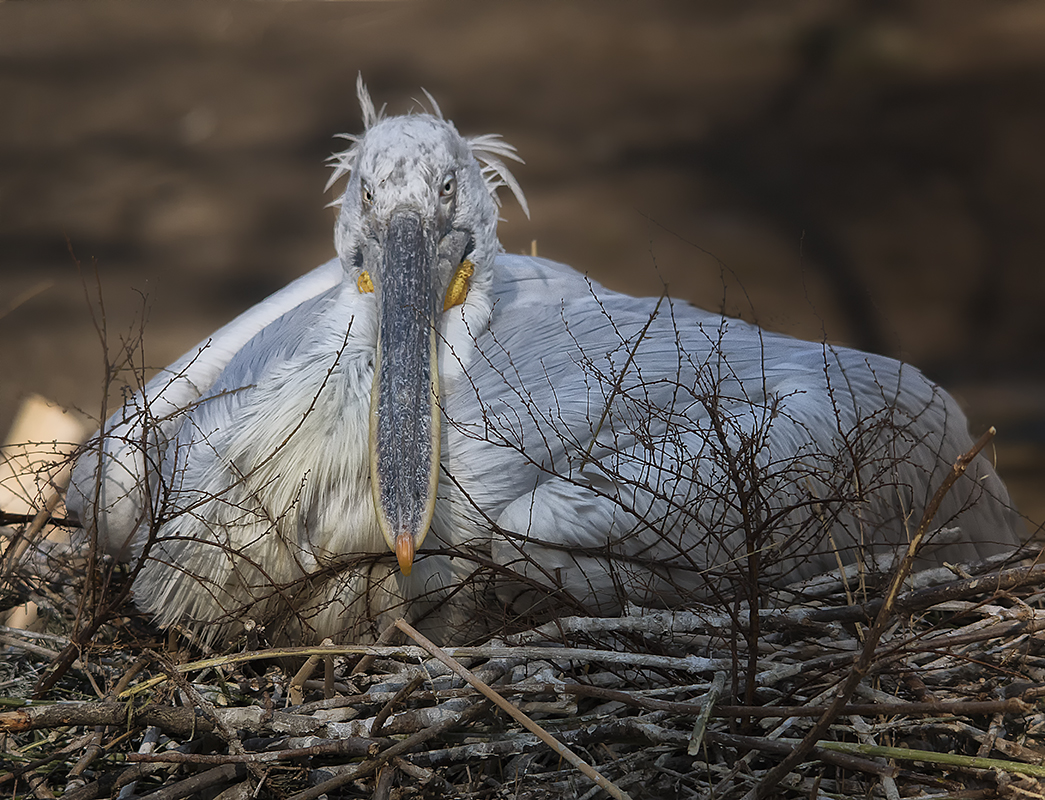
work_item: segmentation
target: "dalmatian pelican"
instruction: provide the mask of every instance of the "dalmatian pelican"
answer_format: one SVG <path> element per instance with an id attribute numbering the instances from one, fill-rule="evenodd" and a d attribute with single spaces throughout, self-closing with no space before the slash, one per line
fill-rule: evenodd
<path id="1" fill-rule="evenodd" d="M 448 640 L 463 640 L 518 613 L 618 613 L 629 604 L 661 607 L 727 599 L 756 580 L 771 589 L 857 561 L 874 569 L 903 547 L 951 465 L 972 443 L 957 401 L 911 366 L 880 356 L 780 335 L 664 297 L 638 298 L 615 293 L 560 263 L 503 253 L 497 237 L 498 189 L 506 186 L 526 211 L 524 196 L 506 164 L 516 151 L 496 135 L 462 137 L 429 95 L 430 108 L 398 117 L 378 112 L 359 81 L 364 129 L 335 160 L 335 179 L 347 177 L 335 233 L 337 256 L 233 320 L 154 378 L 109 419 L 78 459 L 67 503 L 108 550 L 139 566 L 134 601 L 164 626 L 180 623 L 211 639 L 228 638 L 247 625 L 266 627 L 272 640 L 368 639 L 394 616 L 407 615 Z M 978 559 L 1016 547 L 1022 524 L 990 462 L 980 455 L 946 497 L 920 563 Z"/>

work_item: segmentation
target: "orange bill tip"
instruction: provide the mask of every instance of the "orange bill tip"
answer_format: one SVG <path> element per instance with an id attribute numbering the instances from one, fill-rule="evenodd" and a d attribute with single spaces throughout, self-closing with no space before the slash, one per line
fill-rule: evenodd
<path id="1" fill-rule="evenodd" d="M 401 533 L 396 537 L 395 553 L 401 570 L 404 575 L 409 576 L 412 570 L 412 565 L 415 554 L 415 548 L 413 537 L 408 533 Z"/>

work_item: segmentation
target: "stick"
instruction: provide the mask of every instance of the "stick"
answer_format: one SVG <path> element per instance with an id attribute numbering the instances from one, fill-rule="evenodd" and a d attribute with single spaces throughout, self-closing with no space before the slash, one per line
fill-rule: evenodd
<path id="1" fill-rule="evenodd" d="M 154 753 L 128 753 L 125 757 L 126 762 L 165 763 L 208 765 L 239 763 L 267 763 L 304 758 L 337 756 L 354 758 L 368 756 L 374 746 L 389 745 L 392 740 L 353 738 L 328 741 L 305 747 L 275 751 L 249 752 L 238 754 L 200 754 L 169 751 Z"/>
<path id="2" fill-rule="evenodd" d="M 1033 709 L 1032 705 L 1020 696 L 1003 700 L 979 701 L 942 701 L 848 704 L 842 708 L 842 715 L 900 716 L 911 715 L 961 715 L 965 716 L 1000 713 L 1027 714 Z M 532 684 L 521 690 L 530 693 L 558 693 L 592 697 L 620 702 L 635 707 L 696 716 L 706 709 L 704 698 L 697 701 L 671 701 L 585 684 L 566 683 L 562 684 Z M 823 705 L 795 706 L 750 706 L 717 704 L 711 712 L 711 716 L 721 718 L 750 716 L 763 719 L 819 716 L 829 708 Z M 508 687 L 505 692 L 514 691 L 514 687 Z"/>
<path id="3" fill-rule="evenodd" d="M 729 659 L 711 659 L 695 656 L 674 657 L 581 648 L 519 646 L 488 646 L 447 648 L 445 652 L 453 658 L 522 658 L 534 660 L 595 662 L 640 667 L 698 672 L 728 670 L 731 665 Z M 378 657 L 399 657 L 416 661 L 424 658 L 429 652 L 422 647 L 402 646 L 336 645 L 273 648 L 226 655 L 175 665 L 176 672 L 182 673 L 220 666 L 279 658 L 317 655 L 324 656 L 371 655 Z M 118 695 L 118 699 L 124 700 L 166 682 L 169 678 L 164 674 L 134 685 Z"/>
<path id="4" fill-rule="evenodd" d="M 943 764 L 967 769 L 988 770 L 998 770 L 1040 777 L 1045 777 L 1045 765 L 1033 764 L 974 756 L 883 746 L 867 745 L 845 742 L 824 741 L 817 746 L 823 749 L 846 753 L 857 753 L 863 755 L 934 764 Z"/>
<path id="5" fill-rule="evenodd" d="M 688 755 L 695 756 L 699 754 L 707 723 L 725 686 L 725 673 L 719 672 L 714 677 L 712 685 L 706 695 L 696 704 L 702 707 L 696 718 L 687 751 Z"/>
<path id="6" fill-rule="evenodd" d="M 845 751 L 831 752 L 833 748 L 826 747 L 830 743 L 822 742 L 812 752 L 824 762 L 846 769 L 884 777 L 895 777 L 900 772 L 897 768 L 860 758 L 855 758 Z M 721 744 L 746 749 L 779 754 L 786 754 L 791 752 L 797 741 L 777 740 L 719 732 L 708 731 L 706 735 L 709 740 Z M 838 755 L 845 755 L 854 760 L 838 759 Z M 866 755 L 873 755 L 869 753 L 862 753 Z"/>
<path id="7" fill-rule="evenodd" d="M 400 688 L 398 692 L 382 707 L 374 718 L 371 727 L 371 736 L 375 737 L 379 735 L 386 721 L 391 714 L 394 707 L 418 688 L 424 682 L 424 674 L 417 674 L 407 684 Z"/>
<path id="8" fill-rule="evenodd" d="M 151 800 L 179 800 L 186 797 L 201 796 L 206 788 L 218 786 L 246 777 L 247 767 L 242 764 L 225 764 L 192 776 L 176 783 L 152 792 L 148 795 Z"/>

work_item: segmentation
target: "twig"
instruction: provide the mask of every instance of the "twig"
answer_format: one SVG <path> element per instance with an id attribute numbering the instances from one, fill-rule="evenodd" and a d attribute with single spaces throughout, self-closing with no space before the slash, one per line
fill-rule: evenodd
<path id="1" fill-rule="evenodd" d="M 80 757 L 75 765 L 68 772 L 69 781 L 65 789 L 77 788 L 86 782 L 80 776 L 104 753 L 104 749 L 101 745 L 104 730 L 104 726 L 96 726 L 95 731 L 84 747 Z"/>
<path id="2" fill-rule="evenodd" d="M 693 756 L 699 754 L 707 723 L 720 696 L 725 686 L 725 672 L 720 672 L 715 674 L 712 684 L 708 692 L 697 704 L 702 707 L 695 720 L 687 751 L 688 755 Z"/>
<path id="3" fill-rule="evenodd" d="M 414 676 L 411 680 L 396 693 L 394 697 L 385 704 L 375 717 L 371 725 L 371 736 L 375 737 L 379 735 L 384 725 L 391 713 L 395 705 L 399 703 L 419 687 L 424 682 L 424 676 L 420 674 Z"/>
<path id="4" fill-rule="evenodd" d="M 324 678 L 323 685 L 324 699 L 332 699 L 335 695 L 335 666 L 333 657 L 328 656 L 324 660 Z"/>
<path id="5" fill-rule="evenodd" d="M 135 710 L 122 703 L 103 701 L 99 702 L 76 702 L 27 707 L 13 711 L 0 713 L 0 733 L 17 733 L 35 729 L 52 728 L 73 725 L 108 725 L 125 726 L 130 721 L 144 725 L 153 725 L 168 733 L 181 736 L 189 736 L 196 732 L 214 732 L 215 724 L 205 717 L 198 717 L 194 709 L 153 704 Z M 237 708 L 215 709 L 216 716 L 242 716 L 243 709 Z M 262 710 L 257 709 L 257 717 L 261 718 Z"/>
<path id="6" fill-rule="evenodd" d="M 15 526 L 35 523 L 40 513 L 26 514 L 0 511 L 0 527 L 7 526 Z M 67 518 L 48 516 L 46 522 L 54 526 L 77 529 L 83 527 L 79 521 Z"/>
<path id="7" fill-rule="evenodd" d="M 59 652 L 38 645 L 23 641 L 19 638 L 0 633 L 0 644 L 4 644 L 44 658 L 55 659 L 59 657 Z M 71 662 L 70 667 L 83 672 L 90 671 L 96 674 L 105 675 L 105 670 L 98 665 L 90 663 L 85 664 L 78 658 Z"/>
<path id="8" fill-rule="evenodd" d="M 850 715 L 850 720 L 855 731 L 862 744 L 871 745 L 877 745 L 875 738 L 875 729 L 865 721 L 863 717 L 858 715 Z M 879 777 L 879 785 L 887 800 L 900 800 L 900 795 L 895 780 L 896 774 L 891 775 L 883 775 Z"/>
<path id="9" fill-rule="evenodd" d="M 0 308 L 0 319 L 4 318 L 22 305 L 38 295 L 52 288 L 55 284 L 54 279 L 45 279 L 38 282 L 21 292 L 12 299 L 7 302 L 4 307 Z"/>
<path id="10" fill-rule="evenodd" d="M 629 351 L 626 361 L 619 373 L 610 392 L 606 398 L 600 418 L 591 435 L 591 440 L 577 469 L 582 469 L 591 459 L 591 454 L 602 428 L 611 409 L 614 401 L 633 362 L 638 349 L 659 313 L 660 308 L 667 295 L 665 289 L 645 324 L 637 336 L 635 342 Z"/>
<path id="11" fill-rule="evenodd" d="M 673 657 L 636 653 L 578 648 L 538 647 L 509 647 L 498 645 L 473 647 L 449 647 L 445 652 L 455 659 L 483 658 L 494 659 L 505 657 L 553 661 L 577 661 L 583 663 L 600 663 L 691 672 L 708 672 L 730 668 L 729 659 L 711 659 L 694 656 Z M 377 657 L 398 657 L 416 660 L 422 659 L 429 653 L 424 648 L 407 646 L 336 645 L 321 647 L 287 647 L 245 652 L 204 659 L 173 666 L 177 672 L 184 673 L 208 668 L 262 660 L 316 655 L 323 656 L 369 655 Z M 126 699 L 166 682 L 169 677 L 161 675 L 131 686 L 119 695 L 119 699 Z"/>
<path id="12" fill-rule="evenodd" d="M 942 633 L 936 636 L 928 637 L 905 644 L 905 649 L 911 652 L 944 650 L 950 647 L 974 643 L 996 638 L 1010 639 L 1021 634 L 1034 633 L 1045 629 L 1045 618 L 1027 620 L 1018 620 L 997 623 L 967 632 L 962 631 Z"/>
<path id="13" fill-rule="evenodd" d="M 600 774 L 568 748 L 564 746 L 517 708 L 485 683 L 479 680 L 474 674 L 421 634 L 402 618 L 396 620 L 395 625 L 430 654 L 459 675 L 532 733 L 536 735 L 558 754 L 609 794 L 618 800 L 630 800 L 629 795 Z"/>
<path id="14" fill-rule="evenodd" d="M 962 715 L 969 716 L 993 713 L 1008 713 L 1025 714 L 1034 709 L 1032 705 L 1018 698 L 1001 701 L 949 701 L 849 704 L 842 707 L 841 715 L 895 716 L 936 715 Z M 784 707 L 764 706 L 731 706 L 721 705 L 714 708 L 713 715 L 721 717 L 735 717 L 748 716 L 760 718 L 780 718 L 820 716 L 828 710 L 827 706 L 788 706 Z"/>
<path id="15" fill-rule="evenodd" d="M 26 777 L 34 797 L 38 800 L 56 800 L 56 796 L 46 782 L 44 777 L 34 772 L 29 772 Z"/>
<path id="16" fill-rule="evenodd" d="M 1022 698 L 1015 697 L 1004 700 L 988 701 L 946 701 L 848 704 L 843 707 L 842 715 L 900 716 L 907 715 L 972 715 L 1002 713 L 1027 714 L 1034 706 Z M 536 692 L 553 692 L 592 697 L 615 701 L 636 707 L 697 716 L 706 708 L 704 701 L 673 701 L 643 696 L 628 692 L 583 684 L 553 684 L 529 685 L 519 691 Z M 717 704 L 711 712 L 711 716 L 723 718 L 748 716 L 763 719 L 820 716 L 829 707 L 821 705 L 799 706 L 750 706 Z"/>
<path id="17" fill-rule="evenodd" d="M 752 749 L 775 754 L 788 754 L 793 750 L 798 740 L 771 739 L 710 731 L 707 734 L 709 741 L 744 749 Z M 811 753 L 823 761 L 842 768 L 882 776 L 894 777 L 900 772 L 897 768 L 858 758 L 853 760 L 839 759 L 837 755 L 853 755 L 845 753 L 830 753 L 834 748 L 827 747 L 834 742 L 822 742 Z M 866 752 L 865 755 L 875 755 Z"/>
<path id="18" fill-rule="evenodd" d="M 823 741 L 819 745 L 822 749 L 840 752 L 935 764 L 942 764 L 967 769 L 992 770 L 1029 775 L 1037 777 L 1045 777 L 1045 765 L 1031 764 L 1020 762 L 948 753 L 883 746 L 869 745 L 847 742 Z"/>
<path id="19" fill-rule="evenodd" d="M 389 645 L 399 632 L 393 621 L 387 625 L 382 631 L 374 644 L 379 647 Z M 371 666 L 377 656 L 373 654 L 368 653 L 363 655 L 352 669 L 350 674 L 354 675 L 365 673 Z"/>
<path id="20" fill-rule="evenodd" d="M 327 741 L 307 747 L 295 748 L 275 751 L 249 752 L 238 754 L 217 754 L 209 755 L 190 753 L 167 752 L 142 754 L 128 753 L 124 759 L 129 763 L 141 762 L 148 763 L 205 764 L 252 763 L 267 763 L 304 758 L 333 756 L 355 758 L 369 755 L 375 747 L 387 747 L 393 743 L 390 739 L 367 739 L 353 738 Z"/>
<path id="21" fill-rule="evenodd" d="M 289 683 L 288 690 L 291 704 L 297 706 L 302 704 L 304 699 L 302 688 L 306 680 L 310 678 L 316 666 L 323 657 L 317 654 L 313 654 L 308 657 L 305 662 L 295 674 Z M 331 644 L 330 640 L 323 641 L 323 646 L 327 646 Z"/>
<path id="22" fill-rule="evenodd" d="M 146 730 L 139 748 L 137 755 L 149 755 L 154 753 L 160 737 L 160 732 L 158 728 L 154 726 L 149 726 Z M 120 788 L 119 800 L 124 800 L 134 794 L 137 785 L 137 781 L 133 781 Z"/>
<path id="23" fill-rule="evenodd" d="M 181 798 L 202 796 L 205 789 L 214 786 L 220 786 L 246 777 L 247 771 L 247 765 L 241 764 L 226 764 L 192 776 L 176 783 L 153 792 L 148 795 L 150 800 L 181 800 Z"/>
<path id="24" fill-rule="evenodd" d="M 454 794 L 454 787 L 445 779 L 436 773 L 423 767 L 417 766 L 404 757 L 395 757 L 392 761 L 401 771 L 428 787 L 439 796 L 449 796 Z"/>
<path id="25" fill-rule="evenodd" d="M 387 762 L 379 769 L 372 799 L 373 800 L 388 800 L 392 787 L 395 776 L 395 768 L 391 763 Z"/>

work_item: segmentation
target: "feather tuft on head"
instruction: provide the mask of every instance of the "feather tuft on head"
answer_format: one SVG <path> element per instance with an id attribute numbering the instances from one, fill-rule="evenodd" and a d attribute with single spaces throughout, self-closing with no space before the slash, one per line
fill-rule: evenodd
<path id="1" fill-rule="evenodd" d="M 383 117 L 384 109 L 383 105 L 380 111 L 375 111 L 375 107 L 368 90 L 363 80 L 361 71 L 357 75 L 356 88 L 357 96 L 360 106 L 363 118 L 364 131 L 368 129 L 378 122 Z"/>
<path id="2" fill-rule="evenodd" d="M 518 155 L 515 147 L 507 143 L 497 134 L 486 134 L 464 139 L 473 155 L 480 164 L 482 177 L 487 188 L 497 205 L 502 205 L 496 191 L 501 187 L 507 187 L 519 203 L 525 214 L 529 217 L 528 205 L 521 187 L 504 162 L 505 158 L 520 163 L 525 163 Z M 385 105 L 376 110 L 360 72 L 356 84 L 357 95 L 363 118 L 363 135 L 339 134 L 336 136 L 351 143 L 347 149 L 330 157 L 327 162 L 332 166 L 333 172 L 326 186 L 327 190 L 341 178 L 351 173 L 355 166 L 359 142 L 368 129 L 384 118 Z M 433 116 L 442 121 L 446 121 L 437 102 L 427 90 L 423 90 L 431 107 Z M 335 200 L 331 205 L 336 205 L 340 200 Z"/>
<path id="3" fill-rule="evenodd" d="M 520 163 L 524 163 L 522 158 L 518 156 L 516 148 L 502 139 L 499 134 L 486 134 L 466 139 L 473 155 L 481 165 L 481 171 L 487 187 L 499 207 L 500 201 L 496 189 L 505 185 L 512 193 L 529 219 L 528 205 L 520 185 L 502 159 L 509 159 Z"/>
<path id="4" fill-rule="evenodd" d="M 357 146 L 360 136 L 352 134 L 336 134 L 336 138 L 347 140 L 352 143 L 346 150 L 332 155 L 327 161 L 333 167 L 333 171 L 324 189 L 329 190 L 340 178 L 350 173 L 354 167 L 357 154 Z M 364 136 L 366 131 L 383 118 L 385 105 L 380 110 L 376 110 L 368 90 L 363 80 L 361 71 L 357 75 L 356 88 L 357 96 L 363 119 Z M 336 200 L 330 205 L 335 205 L 340 201 Z"/>

